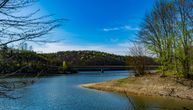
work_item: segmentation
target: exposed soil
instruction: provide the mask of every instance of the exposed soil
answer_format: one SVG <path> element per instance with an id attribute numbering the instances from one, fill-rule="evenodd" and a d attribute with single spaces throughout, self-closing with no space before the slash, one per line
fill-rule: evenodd
<path id="1" fill-rule="evenodd" d="M 147 75 L 139 77 L 131 77 L 123 79 L 115 80 L 104 82 L 99 83 L 85 84 L 81 85 L 81 87 L 87 88 L 100 90 L 107 91 L 115 92 L 120 93 L 124 93 L 136 95 L 155 96 L 163 96 L 174 97 L 178 98 L 185 99 L 193 100 L 193 81 L 181 78 L 182 79 L 171 77 L 161 77 L 158 74 L 154 75 L 150 74 L 152 75 Z"/>

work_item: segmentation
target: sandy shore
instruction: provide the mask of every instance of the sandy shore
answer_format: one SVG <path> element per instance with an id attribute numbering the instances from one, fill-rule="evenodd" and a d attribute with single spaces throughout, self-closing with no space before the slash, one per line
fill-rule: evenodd
<path id="1" fill-rule="evenodd" d="M 185 99 L 193 100 L 193 81 L 184 79 L 179 79 L 168 77 L 161 78 L 159 75 L 146 75 L 142 77 L 131 77 L 123 79 L 115 80 L 104 82 L 99 83 L 85 84 L 81 85 L 81 87 L 99 90 L 106 91 L 121 93 L 125 93 L 133 95 L 137 95 L 154 96 L 159 96 L 174 97 L 178 98 Z"/>

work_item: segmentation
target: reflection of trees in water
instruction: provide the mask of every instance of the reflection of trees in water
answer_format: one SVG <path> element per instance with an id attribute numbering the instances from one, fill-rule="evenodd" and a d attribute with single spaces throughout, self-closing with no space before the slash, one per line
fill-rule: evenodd
<path id="1" fill-rule="evenodd" d="M 16 99 L 21 97 L 17 95 L 16 96 L 11 94 L 13 93 L 12 92 L 16 90 L 27 86 L 31 85 L 36 81 L 33 79 L 30 80 L 28 79 L 23 80 L 25 79 L 18 80 L 12 79 L 0 79 L 0 98 L 5 98 Z"/>
<path id="2" fill-rule="evenodd" d="M 180 105 L 177 105 L 178 103 L 175 103 L 171 100 L 163 99 L 165 100 L 160 99 L 156 99 L 155 97 L 155 99 L 151 97 L 147 97 L 143 98 L 145 97 L 129 96 L 125 91 L 125 94 L 129 102 L 129 105 L 131 105 L 129 109 L 130 110 L 192 110 L 188 107 L 183 107 L 185 106 L 179 107 L 178 106 Z M 177 106 L 176 108 L 176 104 Z"/>

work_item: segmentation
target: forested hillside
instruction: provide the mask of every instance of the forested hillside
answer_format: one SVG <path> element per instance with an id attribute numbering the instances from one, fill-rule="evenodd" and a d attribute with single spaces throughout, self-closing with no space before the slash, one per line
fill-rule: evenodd
<path id="1" fill-rule="evenodd" d="M 74 66 L 94 66 L 101 65 L 99 66 L 108 65 L 126 65 L 127 57 L 125 56 L 116 55 L 103 52 L 91 51 L 66 51 L 64 52 L 53 53 L 47 54 L 40 54 L 43 56 L 47 58 L 47 59 L 51 59 L 52 61 L 56 61 L 62 63 L 64 61 L 66 61 L 69 65 Z"/>
<path id="2" fill-rule="evenodd" d="M 76 66 L 128 66 L 126 65 L 132 66 L 132 65 L 135 60 L 135 58 L 130 56 L 124 56 L 111 54 L 103 52 L 91 51 L 69 51 L 53 53 L 46 53 L 48 54 L 42 53 L 38 53 L 30 51 L 25 50 L 7 49 L 2 49 L 1 59 L 0 66 L 1 64 L 0 70 L 1 74 L 8 74 L 6 73 L 15 74 L 24 74 L 22 73 L 31 74 L 45 74 L 66 73 L 66 71 L 71 71 L 71 67 Z M 146 57 L 146 61 L 147 60 L 146 64 L 149 65 L 155 64 L 154 59 Z"/>

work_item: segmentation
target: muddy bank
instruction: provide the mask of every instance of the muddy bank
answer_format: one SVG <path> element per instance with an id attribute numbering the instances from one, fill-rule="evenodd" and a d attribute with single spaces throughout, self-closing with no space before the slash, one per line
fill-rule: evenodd
<path id="1" fill-rule="evenodd" d="M 121 93 L 125 93 L 135 95 L 155 96 L 157 96 L 174 97 L 177 98 L 193 100 L 193 80 L 179 79 L 171 77 L 167 77 L 161 78 L 160 75 L 146 75 L 142 77 L 131 77 L 123 79 L 109 81 L 105 82 L 89 84 L 85 84 L 81 85 L 81 87 L 99 90 L 106 91 Z"/>

